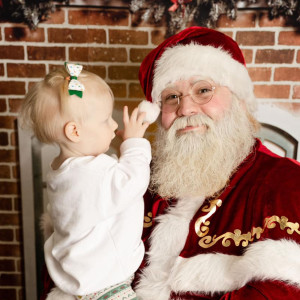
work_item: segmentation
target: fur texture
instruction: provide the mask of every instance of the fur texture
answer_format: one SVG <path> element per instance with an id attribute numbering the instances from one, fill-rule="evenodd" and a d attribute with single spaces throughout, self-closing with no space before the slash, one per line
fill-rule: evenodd
<path id="1" fill-rule="evenodd" d="M 163 89 L 169 84 L 183 79 L 187 79 L 193 76 L 199 76 L 205 79 L 211 79 L 217 84 L 228 87 L 237 97 L 245 102 L 250 110 L 252 112 L 255 108 L 255 97 L 253 91 L 253 84 L 244 65 L 232 58 L 230 54 L 221 48 L 216 48 L 212 46 L 203 46 L 193 43 L 186 45 L 179 45 L 166 49 L 165 51 L 157 62 L 153 82 L 152 96 L 153 102 L 160 102 L 160 95 Z"/>
<path id="2" fill-rule="evenodd" d="M 150 124 L 155 122 L 160 113 L 160 106 L 156 103 L 152 103 L 146 100 L 141 101 L 138 106 L 139 112 L 146 112 L 146 116 L 144 119 L 145 122 L 149 122 Z"/>
<path id="3" fill-rule="evenodd" d="M 183 258 L 178 256 L 184 245 L 189 228 L 189 223 L 195 211 L 201 204 L 202 199 L 200 197 L 198 200 L 182 199 L 177 203 L 176 207 L 172 207 L 167 214 L 160 216 L 157 221 L 159 222 L 152 234 L 151 241 L 151 245 L 148 258 L 150 265 L 145 268 L 136 289 L 137 296 L 144 300 L 168 300 L 171 291 L 189 291 L 200 292 L 208 294 L 213 294 L 217 292 L 226 292 L 238 289 L 253 280 L 280 280 L 300 287 L 300 245 L 291 240 L 266 240 L 256 242 L 250 245 L 242 256 L 227 255 L 218 253 L 210 254 L 202 254 L 189 258 Z M 193 201 L 196 206 L 191 206 Z"/>
<path id="4" fill-rule="evenodd" d="M 300 287 L 300 245 L 291 240 L 287 240 L 283 239 L 278 241 L 270 240 L 259 241 L 250 245 L 242 256 L 227 255 L 218 253 L 214 254 L 203 254 L 187 259 L 179 257 L 178 258 L 169 279 L 170 284 L 173 291 L 199 291 L 212 294 L 216 292 L 228 292 L 242 287 L 252 280 L 277 280 L 286 282 Z"/>

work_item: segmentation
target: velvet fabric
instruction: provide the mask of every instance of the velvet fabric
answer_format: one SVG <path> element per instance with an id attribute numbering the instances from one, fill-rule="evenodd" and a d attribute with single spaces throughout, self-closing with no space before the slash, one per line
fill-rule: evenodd
<path id="1" fill-rule="evenodd" d="M 300 218 L 300 167 L 299 163 L 290 159 L 277 156 L 270 151 L 257 140 L 255 148 L 240 166 L 231 179 L 228 185 L 218 197 L 222 202 L 220 206 L 215 206 L 215 212 L 205 219 L 207 221 L 205 234 L 202 226 L 202 235 L 194 229 L 199 228 L 199 220 L 207 215 L 211 202 L 216 199 L 207 199 L 195 214 L 190 223 L 189 232 L 184 246 L 179 256 L 185 259 L 191 258 L 201 254 L 211 254 L 218 253 L 237 256 L 242 256 L 250 245 L 264 241 L 273 240 L 277 241 L 288 240 L 300 244 L 299 222 Z M 257 300 L 264 299 L 275 300 L 286 299 L 293 300 L 300 299 L 300 289 L 295 286 L 280 280 L 270 280 L 266 277 L 265 280 L 251 281 L 241 288 L 227 293 L 217 295 L 199 294 L 188 291 L 177 293 L 172 292 L 170 299 L 175 300 L 201 299 L 220 300 L 239 300 L 246 299 Z M 167 200 L 155 195 L 147 193 L 145 197 L 145 224 L 143 240 L 148 251 L 150 243 L 149 237 L 157 224 L 156 218 L 167 212 L 169 206 L 175 204 L 177 200 Z M 269 254 L 263 253 L 262 258 Z M 299 282 L 300 278 L 294 278 Z"/>
<path id="2" fill-rule="evenodd" d="M 192 42 L 196 43 L 200 45 L 209 45 L 218 48 L 220 47 L 231 54 L 232 58 L 244 65 L 245 65 L 245 60 L 241 50 L 235 41 L 228 36 L 222 33 L 209 28 L 193 26 L 186 29 L 168 38 L 146 56 L 141 65 L 139 73 L 139 79 L 143 90 L 146 97 L 148 101 L 152 102 L 152 97 L 151 97 L 155 64 L 157 60 L 161 57 L 166 48 L 171 47 L 177 45 L 186 45 Z"/>

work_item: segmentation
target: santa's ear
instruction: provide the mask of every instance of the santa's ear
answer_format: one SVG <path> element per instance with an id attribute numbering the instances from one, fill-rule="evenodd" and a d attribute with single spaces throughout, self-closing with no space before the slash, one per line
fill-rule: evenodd
<path id="1" fill-rule="evenodd" d="M 71 141 L 76 143 L 80 141 L 81 136 L 80 134 L 80 130 L 79 126 L 76 122 L 72 121 L 70 122 L 69 122 L 65 125 L 64 130 L 65 136 Z"/>

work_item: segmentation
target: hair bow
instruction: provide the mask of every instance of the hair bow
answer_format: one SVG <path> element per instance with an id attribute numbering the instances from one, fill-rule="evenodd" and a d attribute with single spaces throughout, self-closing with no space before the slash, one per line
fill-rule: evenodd
<path id="1" fill-rule="evenodd" d="M 81 72 L 83 68 L 83 66 L 79 64 L 73 64 L 65 62 L 65 67 L 67 71 L 70 75 L 70 81 L 68 87 L 69 95 L 76 95 L 81 98 L 82 98 L 83 93 L 84 89 L 84 85 L 78 81 L 78 77 Z"/>

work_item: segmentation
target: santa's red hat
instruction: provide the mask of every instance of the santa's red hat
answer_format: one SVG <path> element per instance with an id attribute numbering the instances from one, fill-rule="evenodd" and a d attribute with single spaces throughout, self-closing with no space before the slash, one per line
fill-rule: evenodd
<path id="1" fill-rule="evenodd" d="M 142 102 L 139 106 L 141 111 L 147 111 L 147 120 L 153 123 L 158 116 L 160 111 L 160 95 L 163 89 L 169 84 L 178 80 L 187 79 L 195 75 L 199 75 L 205 79 L 211 79 L 217 84 L 228 87 L 239 99 L 244 101 L 251 110 L 254 106 L 255 98 L 253 91 L 253 85 L 246 68 L 244 56 L 237 43 L 230 37 L 218 31 L 212 29 L 201 27 L 190 27 L 170 37 L 153 50 L 146 56 L 141 65 L 139 75 L 140 82 L 146 96 L 147 100 Z"/>

